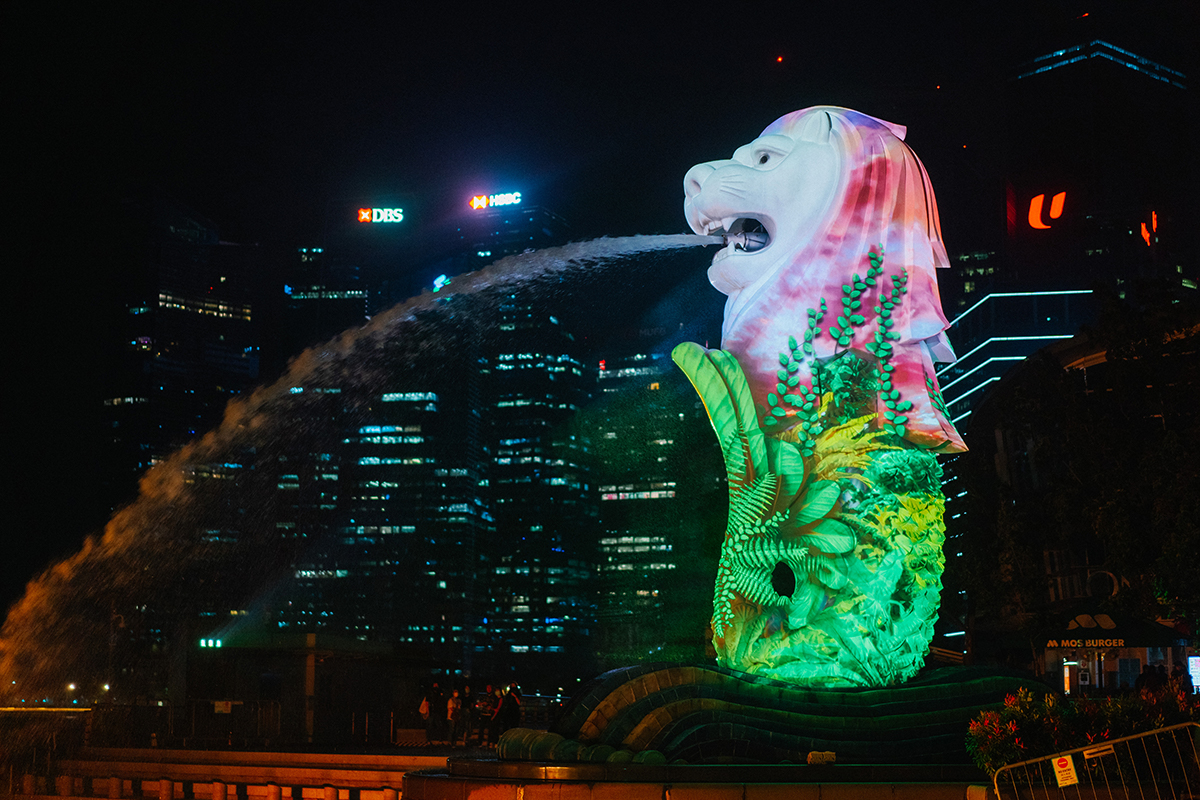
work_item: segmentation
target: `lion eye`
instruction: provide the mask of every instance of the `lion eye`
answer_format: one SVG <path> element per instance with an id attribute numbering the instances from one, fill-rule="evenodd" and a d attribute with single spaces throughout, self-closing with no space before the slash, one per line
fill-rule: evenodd
<path id="1" fill-rule="evenodd" d="M 768 163 L 770 157 L 768 153 L 763 153 L 760 157 L 758 162 L 760 165 Z"/>

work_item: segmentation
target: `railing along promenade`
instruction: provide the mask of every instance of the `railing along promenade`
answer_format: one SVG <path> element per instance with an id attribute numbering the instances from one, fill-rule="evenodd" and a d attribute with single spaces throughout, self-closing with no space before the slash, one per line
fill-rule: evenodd
<path id="1" fill-rule="evenodd" d="M 15 797 L 42 800 L 70 798 L 108 798 L 112 800 L 249 800 L 255 798 L 278 800 L 398 800 L 404 774 L 410 770 L 446 767 L 446 755 L 285 753 L 106 748 L 82 748 L 74 758 L 57 761 L 54 776 L 28 774 L 4 776 Z"/>

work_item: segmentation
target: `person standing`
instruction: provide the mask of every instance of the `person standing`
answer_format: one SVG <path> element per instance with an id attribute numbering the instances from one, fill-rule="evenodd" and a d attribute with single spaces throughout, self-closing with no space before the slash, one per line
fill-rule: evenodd
<path id="1" fill-rule="evenodd" d="M 476 719 L 475 714 L 474 699 L 469 685 L 464 685 L 462 692 L 460 723 L 462 731 L 462 742 L 464 747 L 469 746 L 474 729 Z"/>
<path id="2" fill-rule="evenodd" d="M 519 726 L 521 719 L 521 696 L 517 684 L 511 682 L 506 689 L 502 699 L 500 712 L 501 732 L 506 731 Z"/>
<path id="3" fill-rule="evenodd" d="M 483 692 L 478 695 L 474 711 L 474 717 L 479 727 L 479 746 L 487 746 L 495 743 L 492 734 L 493 727 L 492 720 L 496 707 L 496 699 L 492 685 L 488 684 Z"/>
<path id="4" fill-rule="evenodd" d="M 460 731 L 460 727 L 462 714 L 462 703 L 458 690 L 454 690 L 448 699 L 446 705 L 446 724 L 449 743 L 452 748 L 456 746 L 457 738 Z"/>
<path id="5" fill-rule="evenodd" d="M 1153 687 L 1153 683 L 1155 679 L 1155 673 L 1153 665 L 1148 663 L 1143 666 L 1142 671 L 1135 680 L 1134 687 L 1134 691 L 1139 694 L 1151 691 Z"/>
<path id="6" fill-rule="evenodd" d="M 497 743 L 501 732 L 502 722 L 502 710 L 504 702 L 504 694 L 500 688 L 495 688 L 493 695 L 494 699 L 492 705 L 493 709 L 488 728 L 489 732 L 489 740 L 493 746 Z"/>
<path id="7" fill-rule="evenodd" d="M 1185 670 L 1182 662 L 1177 660 L 1174 664 L 1170 677 L 1171 686 L 1176 690 L 1190 696 L 1194 691 L 1194 684 L 1190 673 Z"/>
<path id="8" fill-rule="evenodd" d="M 441 711 L 445 703 L 445 698 L 437 682 L 434 682 L 427 693 L 422 706 L 422 715 L 426 723 L 427 744 L 432 745 L 441 739 L 442 715 Z"/>
<path id="9" fill-rule="evenodd" d="M 1167 689 L 1169 682 L 1169 676 L 1166 669 L 1165 664 L 1160 662 L 1157 666 L 1156 670 L 1153 676 L 1151 689 L 1153 693 L 1160 694 Z"/>

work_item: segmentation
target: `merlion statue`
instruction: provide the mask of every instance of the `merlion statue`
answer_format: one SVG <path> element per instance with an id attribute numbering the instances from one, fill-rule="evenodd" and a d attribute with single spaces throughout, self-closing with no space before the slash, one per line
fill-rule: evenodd
<path id="1" fill-rule="evenodd" d="M 936 454 L 966 450 L 940 395 L 933 363 L 953 361 L 933 269 L 947 265 L 932 188 L 923 166 L 903 141 L 904 128 L 844 108 L 816 107 L 785 115 L 728 160 L 696 165 L 685 176 L 685 212 L 694 232 L 726 237 L 708 272 L 713 284 L 728 296 L 720 350 L 683 343 L 672 354 L 702 397 L 723 449 L 729 483 L 729 510 L 714 594 L 712 633 L 718 664 L 649 663 L 611 670 L 590 682 L 566 704 L 550 732 L 515 729 L 502 736 L 496 753 L 503 760 L 666 763 L 721 760 L 795 763 L 814 751 L 835 751 L 839 762 L 950 763 L 965 759 L 963 732 L 974 716 L 1019 690 L 1046 693 L 1043 684 L 974 667 L 933 670 L 916 678 L 932 637 L 943 573 L 944 503 Z"/>
<path id="2" fill-rule="evenodd" d="M 948 266 L 931 184 L 922 164 L 903 140 L 905 128 L 839 107 L 814 107 L 785 115 L 728 159 L 696 165 L 685 176 L 685 215 L 695 233 L 726 236 L 708 272 L 712 284 L 727 296 L 720 351 L 683 343 L 672 354 L 702 397 L 722 446 L 729 478 L 729 516 L 715 587 L 712 633 L 719 666 L 812 686 L 886 686 L 904 681 L 920 669 L 933 633 L 944 566 L 941 471 L 934 454 L 966 450 L 940 395 L 933 362 L 953 362 L 933 269 Z"/>

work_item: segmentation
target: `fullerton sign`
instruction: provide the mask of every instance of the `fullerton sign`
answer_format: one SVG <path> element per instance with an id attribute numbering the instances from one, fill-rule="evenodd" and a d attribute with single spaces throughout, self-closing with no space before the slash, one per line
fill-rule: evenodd
<path id="1" fill-rule="evenodd" d="M 469 204 L 472 209 L 484 209 L 490 207 L 520 204 L 521 200 L 521 192 L 511 192 L 509 193 L 475 196 L 470 199 Z"/>
<path id="2" fill-rule="evenodd" d="M 397 223 L 403 221 L 403 209 L 399 208 L 360 208 L 358 211 L 358 222 L 375 223 Z"/>

